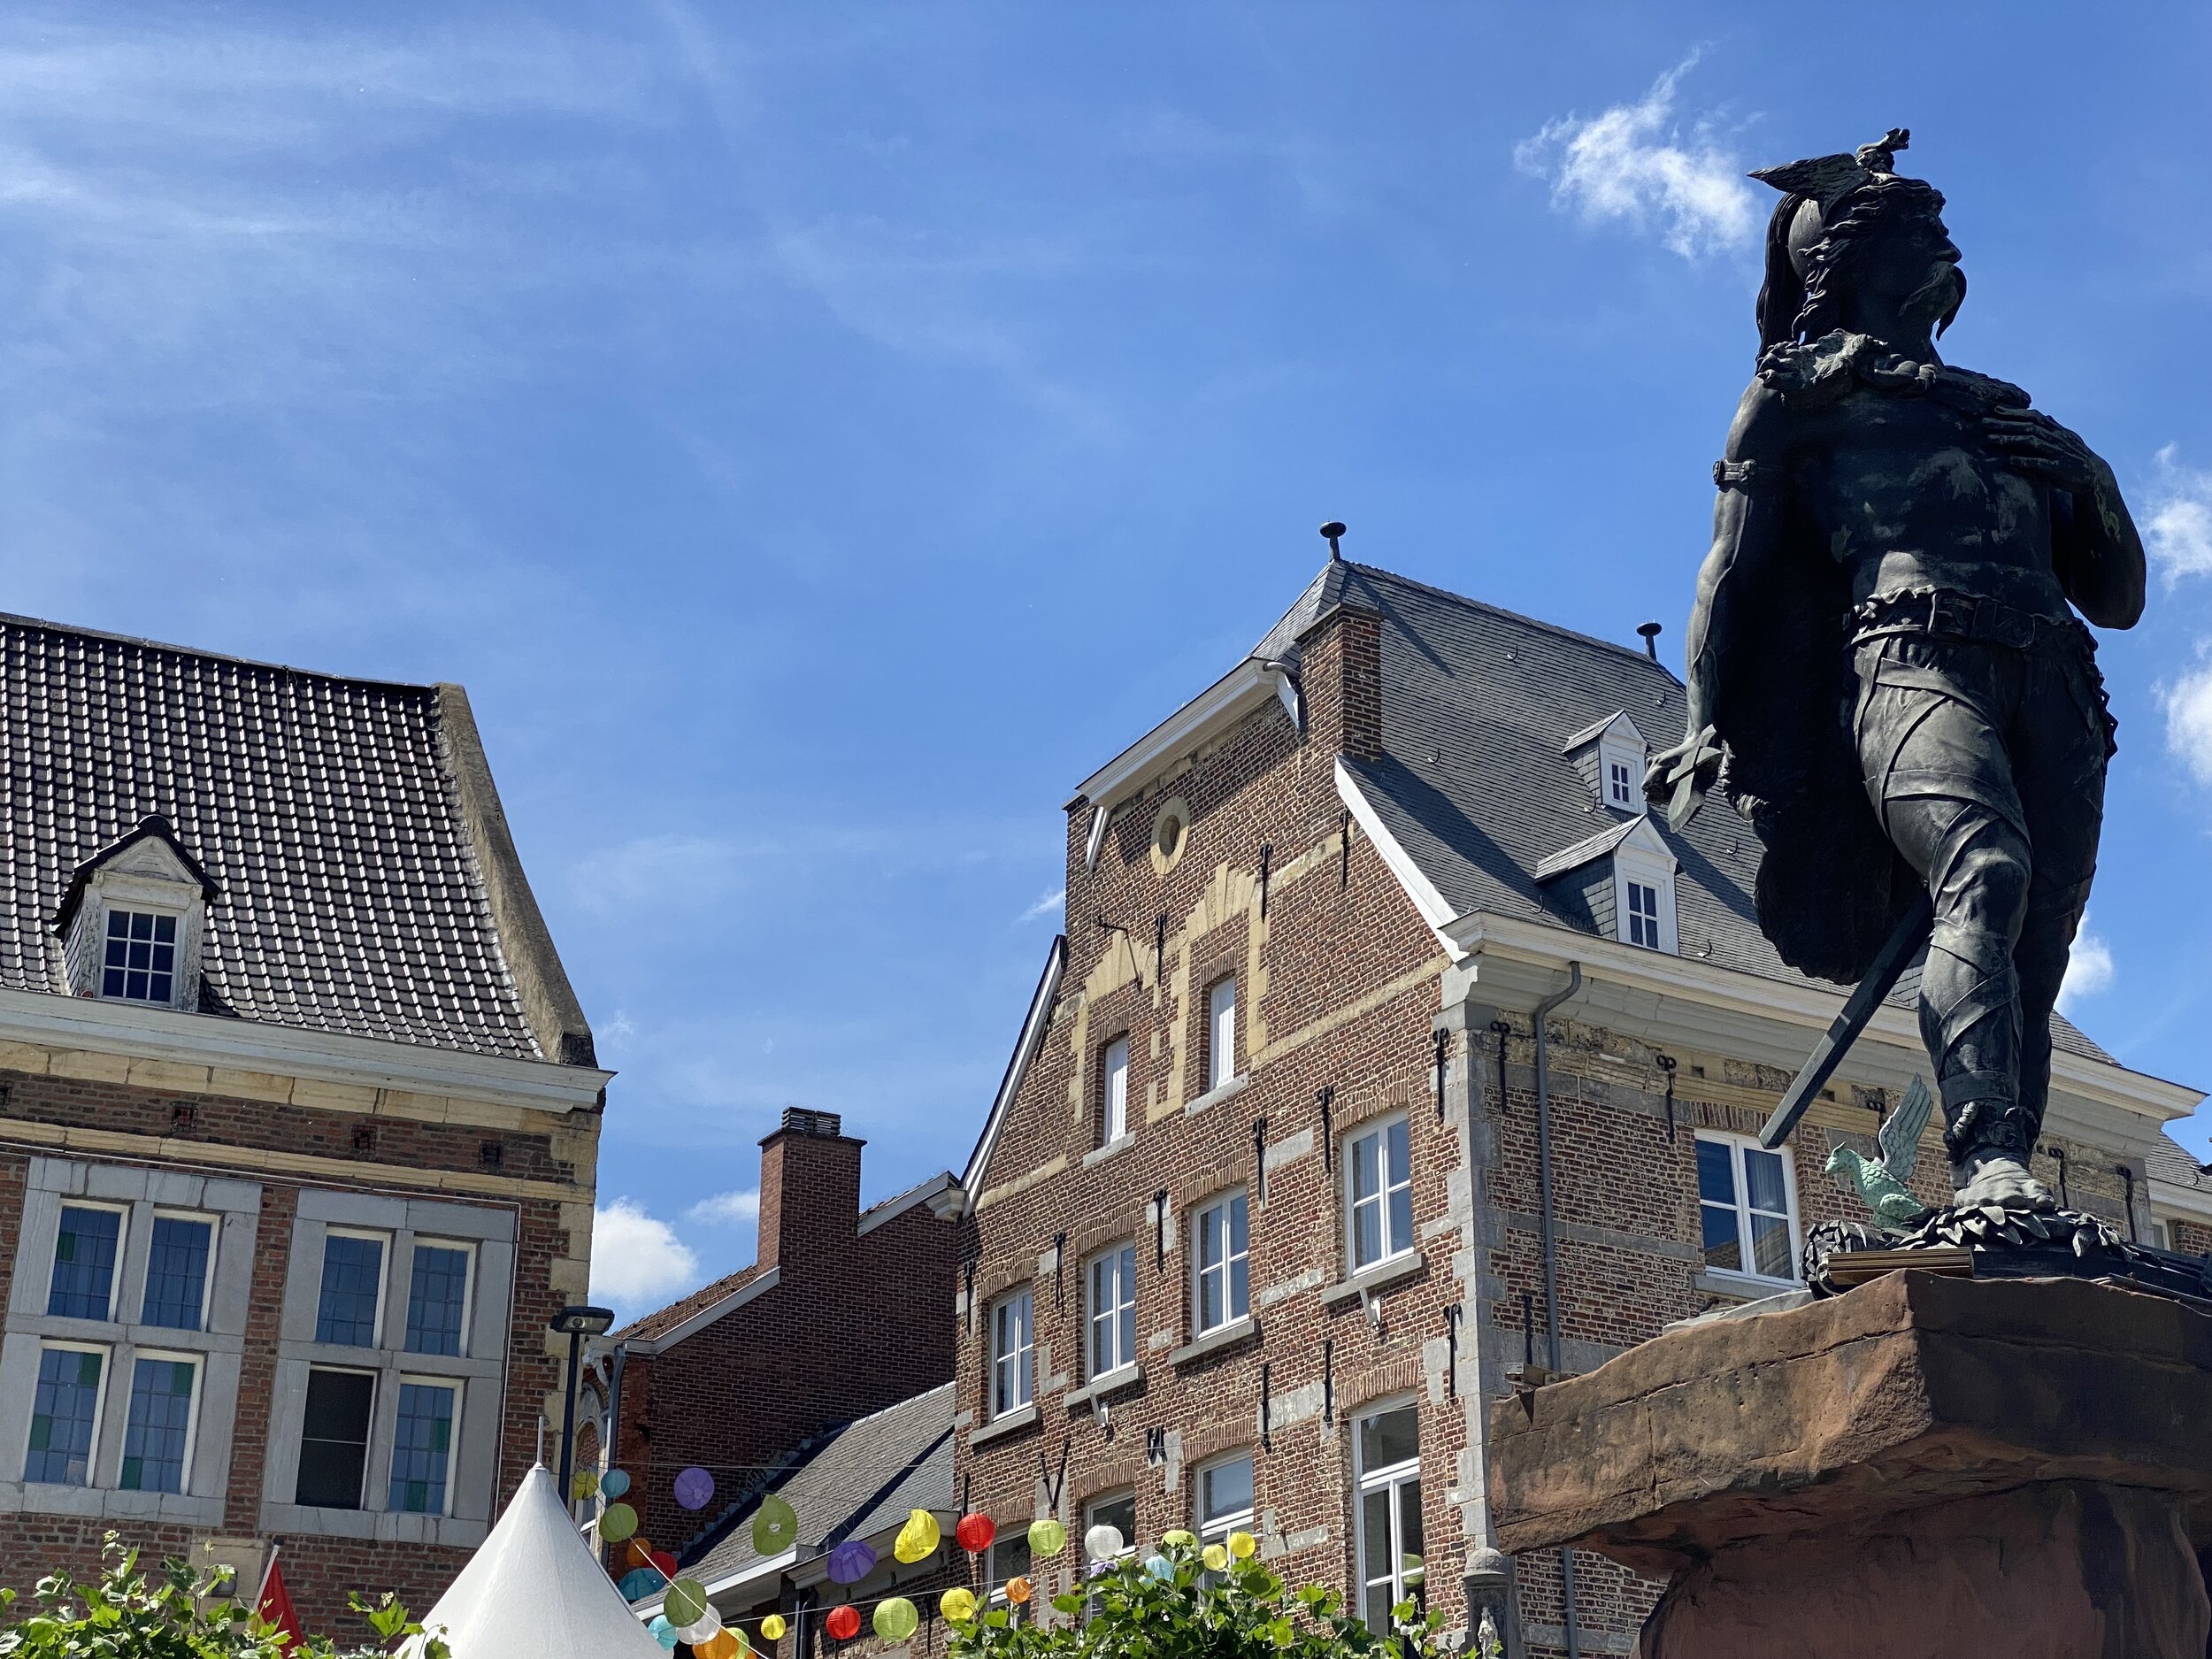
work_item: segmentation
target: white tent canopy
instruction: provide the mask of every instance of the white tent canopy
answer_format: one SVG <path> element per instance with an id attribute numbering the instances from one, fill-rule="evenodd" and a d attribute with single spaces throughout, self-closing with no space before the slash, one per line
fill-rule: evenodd
<path id="1" fill-rule="evenodd" d="M 449 1643 L 454 1659 L 666 1659 L 663 1650 L 637 1618 L 589 1548 L 559 1500 L 552 1476 L 541 1464 L 532 1468 L 491 1532 L 421 1624 Z"/>

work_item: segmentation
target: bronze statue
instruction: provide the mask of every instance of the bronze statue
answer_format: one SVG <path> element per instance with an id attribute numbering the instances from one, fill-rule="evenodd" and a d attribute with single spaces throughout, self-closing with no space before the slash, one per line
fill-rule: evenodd
<path id="1" fill-rule="evenodd" d="M 2109 466 L 2015 386 L 1942 364 L 1934 344 L 1957 313 L 1967 287 L 1933 188 L 1893 171 L 1906 132 L 1858 150 L 1754 173 L 1785 195 L 1769 227 L 1757 373 L 1741 400 L 1719 464 L 1714 541 L 1701 570 L 1687 643 L 1687 736 L 1654 761 L 1645 787 L 1678 828 L 1715 787 L 1755 824 L 1766 848 L 1755 891 L 1762 927 L 1785 960 L 1804 972 L 1871 990 L 1855 1002 L 1861 1024 L 1925 935 L 1918 1016 L 1943 1111 L 1956 1204 L 2049 1210 L 2050 1196 L 2029 1171 L 2049 1086 L 2051 1017 L 2094 869 L 2112 729 L 2085 619 L 2102 627 L 2130 628 L 2145 605 L 2145 554 Z"/>

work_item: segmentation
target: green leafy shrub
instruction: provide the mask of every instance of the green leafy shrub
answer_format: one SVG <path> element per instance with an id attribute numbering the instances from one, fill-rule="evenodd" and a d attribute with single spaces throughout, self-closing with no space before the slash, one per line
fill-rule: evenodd
<path id="1" fill-rule="evenodd" d="M 104 1571 L 90 1584 L 60 1572 L 41 1579 L 34 1593 L 38 1610 L 15 1616 L 16 1592 L 0 1588 L 0 1659 L 284 1659 L 283 1637 L 257 1617 L 250 1603 L 219 1594 L 226 1574 L 196 1575 L 182 1560 L 165 1560 L 154 1576 L 139 1571 L 139 1555 L 110 1532 L 103 1543 Z M 361 1651 L 381 1655 L 395 1641 L 423 1632 L 389 1593 L 373 1604 L 356 1594 L 349 1601 L 384 1646 Z M 294 1659 L 343 1659 L 328 1638 L 316 1638 L 288 1649 Z M 451 1659 L 446 1644 L 432 1636 L 426 1643 L 424 1659 Z"/>

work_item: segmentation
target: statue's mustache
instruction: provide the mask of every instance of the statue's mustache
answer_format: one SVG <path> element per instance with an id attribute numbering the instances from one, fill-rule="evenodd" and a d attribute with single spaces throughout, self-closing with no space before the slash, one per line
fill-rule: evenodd
<path id="1" fill-rule="evenodd" d="M 1961 267 L 1947 261 L 1940 265 L 1922 285 L 1909 296 L 1903 308 L 1906 315 L 1916 317 L 1926 316 L 1935 319 L 1935 336 L 1939 339 L 1949 326 L 1962 304 L 1966 290 L 1966 279 Z"/>

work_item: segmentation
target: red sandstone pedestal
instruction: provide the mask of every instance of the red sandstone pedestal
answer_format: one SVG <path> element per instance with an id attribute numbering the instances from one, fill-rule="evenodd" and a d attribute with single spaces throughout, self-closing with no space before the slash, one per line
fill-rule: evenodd
<path id="1" fill-rule="evenodd" d="M 1705 1323 L 1663 1334 L 1594 1371 L 1493 1407 L 1490 1495 L 1502 1547 L 1514 1553 L 1571 1544 L 1671 1581 L 1639 1644 L 1643 1659 L 2204 1659 L 2212 1616 L 2197 1550 L 2212 1537 L 2212 1314 L 2195 1305 L 2082 1279 L 1973 1280 L 1906 1271 L 1795 1310 Z"/>

